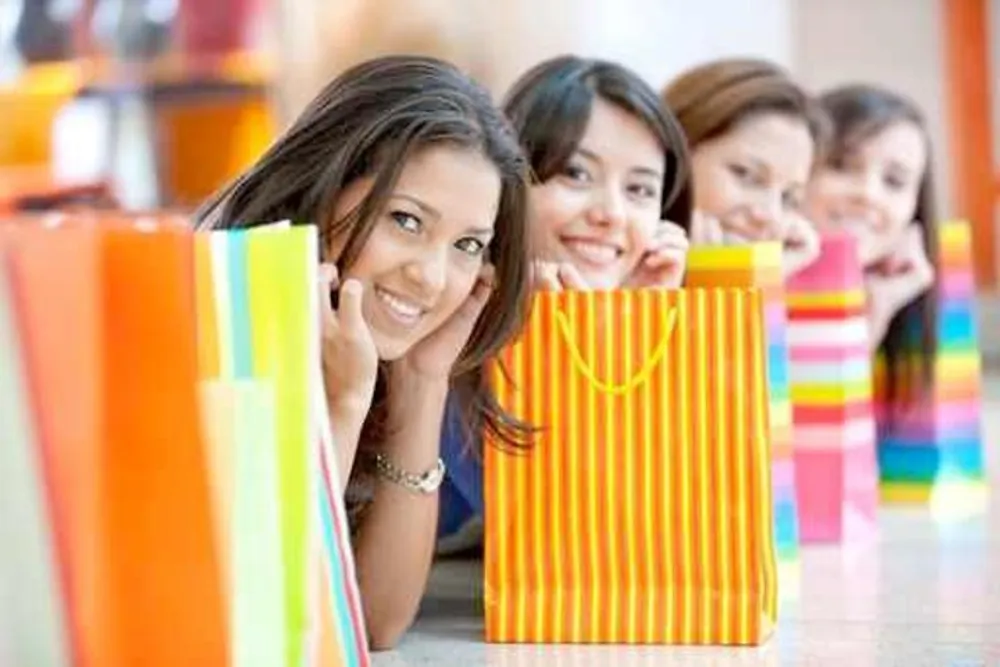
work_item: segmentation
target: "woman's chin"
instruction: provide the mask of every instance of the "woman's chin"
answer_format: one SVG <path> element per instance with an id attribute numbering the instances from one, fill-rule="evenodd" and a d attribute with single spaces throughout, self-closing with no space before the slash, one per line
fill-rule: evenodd
<path id="1" fill-rule="evenodd" d="M 603 271 L 590 267 L 586 267 L 575 264 L 576 268 L 588 289 L 602 291 L 619 289 L 625 281 L 625 278 L 620 270 Z"/>
<path id="2" fill-rule="evenodd" d="M 413 345 L 410 341 L 401 340 L 395 337 L 382 335 L 378 331 L 373 331 L 372 334 L 378 356 L 380 361 L 389 362 L 396 361 L 404 356 L 412 349 Z"/>

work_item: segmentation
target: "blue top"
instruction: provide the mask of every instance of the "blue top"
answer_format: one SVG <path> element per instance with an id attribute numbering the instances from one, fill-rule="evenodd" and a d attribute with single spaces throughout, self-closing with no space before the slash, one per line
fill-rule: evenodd
<path id="1" fill-rule="evenodd" d="M 469 519 L 483 516 L 483 471 L 481 461 L 474 452 L 477 448 L 472 447 L 466 440 L 466 430 L 462 424 L 460 414 L 454 401 L 449 400 L 447 404 L 442 428 L 441 443 L 441 456 L 445 463 L 447 471 L 445 480 L 441 488 L 439 526 L 438 537 L 449 535 L 460 529 Z"/>

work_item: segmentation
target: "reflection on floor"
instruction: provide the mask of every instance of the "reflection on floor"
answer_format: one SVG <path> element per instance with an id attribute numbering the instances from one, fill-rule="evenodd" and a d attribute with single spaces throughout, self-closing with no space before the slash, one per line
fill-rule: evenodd
<path id="1" fill-rule="evenodd" d="M 853 548 L 808 548 L 803 553 L 801 590 L 798 600 L 785 603 L 776 636 L 763 648 L 729 650 L 652 647 L 489 646 L 483 643 L 481 612 L 482 589 L 480 565 L 464 561 L 438 564 L 418 624 L 397 651 L 376 655 L 375 667 L 443 665 L 514 667 L 678 666 L 833 665 L 846 667 L 903 666 L 1000 666 L 1000 495 L 993 494 L 988 514 L 957 524 L 935 523 L 925 511 L 886 509 L 880 514 L 880 539 L 872 545 Z M 988 384 L 984 418 L 989 444 L 1000 442 L 1000 376 L 993 374 Z M 988 454 L 994 489 L 1000 488 L 1000 473 L 992 451 Z"/>

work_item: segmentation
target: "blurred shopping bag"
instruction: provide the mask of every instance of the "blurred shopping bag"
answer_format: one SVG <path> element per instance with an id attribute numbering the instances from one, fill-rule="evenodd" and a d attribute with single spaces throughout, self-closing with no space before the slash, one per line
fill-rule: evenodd
<path id="1" fill-rule="evenodd" d="M 19 340 L 21 364 L 0 366 L 6 406 L 20 406 L 20 433 L 3 447 L 18 465 L 3 471 L 19 481 L 13 488 L 4 483 L 0 498 L 28 509 L 9 538 L 26 540 L 13 570 L 4 556 L 4 576 L 16 583 L 22 600 L 32 590 L 41 597 L 18 611 L 21 622 L 7 639 L 16 664 L 68 664 L 87 667 L 229 663 L 222 581 L 212 525 L 210 487 L 196 388 L 197 372 L 191 234 L 185 222 L 148 218 L 137 221 L 110 219 L 76 221 L 55 217 L 0 226 L 1 265 L 6 280 L 6 341 Z M 44 561 L 26 564 L 22 556 L 30 548 Z M 53 662 L 31 659 L 49 655 Z"/>
<path id="2" fill-rule="evenodd" d="M 237 665 L 367 665 L 369 660 L 344 507 L 319 370 L 318 245 L 315 227 L 277 224 L 248 230 L 197 233 L 195 246 L 201 382 L 217 492 L 216 530 L 227 554 L 234 653 Z"/>
<path id="3" fill-rule="evenodd" d="M 0 433 L 3 437 L 0 503 L 17 511 L 0 519 L 0 535 L 17 546 L 0 554 L 3 606 L 0 646 L 12 664 L 111 667 L 130 665 L 367 665 L 369 660 L 333 449 L 319 375 L 316 236 L 311 228 L 194 235 L 187 219 L 52 216 L 0 225 L 0 357 L 17 361 L 0 367 Z"/>
<path id="4" fill-rule="evenodd" d="M 823 237 L 819 259 L 791 278 L 788 287 L 789 321 L 788 325 L 797 484 L 802 542 L 836 542 L 871 536 L 875 530 L 878 485 L 872 400 L 872 357 L 866 311 L 865 285 L 855 241 L 845 233 Z"/>
<path id="5" fill-rule="evenodd" d="M 782 246 L 776 242 L 739 246 L 709 246 L 693 247 L 689 250 L 686 286 L 693 287 L 759 288 L 763 293 L 767 347 L 767 363 L 770 410 L 773 497 L 777 553 L 782 576 L 781 589 L 783 595 L 796 588 L 795 566 L 799 557 L 799 528 L 792 433 L 792 415 L 789 382 L 789 365 L 787 335 L 787 310 L 782 263 Z"/>
<path id="6" fill-rule="evenodd" d="M 45 476 L 43 455 L 26 360 L 25 335 L 15 297 L 8 251 L 0 240 L 0 444 L 0 522 L 0 600 L 0 665 L 36 664 L 60 667 L 71 665 L 72 647 L 68 629 L 68 610 L 62 598 L 63 586 L 58 560 L 56 536 L 50 529 L 51 507 Z"/>
<path id="7" fill-rule="evenodd" d="M 938 225 L 937 280 L 931 296 L 937 302 L 932 323 L 918 316 L 907 319 L 909 343 L 892 363 L 891 374 L 884 355 L 876 360 L 876 406 L 879 435 L 878 451 L 882 499 L 891 502 L 929 504 L 938 515 L 962 516 L 985 508 L 986 480 L 981 421 L 981 365 L 977 326 L 977 307 L 972 262 L 972 233 L 966 221 L 951 221 Z M 932 358 L 926 361 L 921 346 L 927 326 L 931 326 L 936 349 Z"/>
<path id="8" fill-rule="evenodd" d="M 771 635 L 775 624 L 776 584 L 771 487 L 766 354 L 762 295 L 758 290 L 692 289 L 545 294 L 538 296 L 527 330 L 505 353 L 493 376 L 499 399 L 513 415 L 540 427 L 530 450 L 512 450 L 492 441 L 485 448 L 485 584 L 486 638 L 488 642 L 585 643 L 761 644 Z"/>

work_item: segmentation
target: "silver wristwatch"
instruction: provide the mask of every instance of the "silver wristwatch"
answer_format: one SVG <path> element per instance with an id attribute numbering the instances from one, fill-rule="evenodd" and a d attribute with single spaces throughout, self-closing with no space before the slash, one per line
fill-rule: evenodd
<path id="1" fill-rule="evenodd" d="M 436 465 L 432 468 L 420 474 L 414 474 L 403 470 L 395 465 L 383 453 L 376 453 L 374 457 L 375 469 L 379 476 L 388 481 L 395 483 L 412 492 L 418 494 L 429 495 L 437 491 L 444 479 L 446 467 L 442 459 L 438 458 Z"/>

